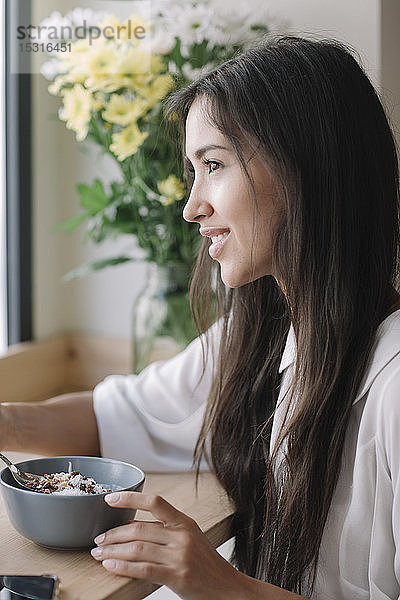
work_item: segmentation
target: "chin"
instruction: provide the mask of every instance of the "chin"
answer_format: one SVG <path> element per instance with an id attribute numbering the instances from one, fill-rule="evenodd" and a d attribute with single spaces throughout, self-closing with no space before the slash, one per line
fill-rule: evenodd
<path id="1" fill-rule="evenodd" d="M 221 268 L 221 278 L 223 282 L 227 287 L 232 288 L 236 288 L 241 287 L 247 284 L 250 280 L 240 276 L 239 274 L 228 273 L 224 273 L 224 271 L 222 267 Z"/>
<path id="2" fill-rule="evenodd" d="M 242 273 L 226 272 L 221 264 L 220 269 L 220 275 L 223 282 L 227 287 L 232 288 L 238 288 L 246 285 L 263 277 L 267 275 L 273 275 L 271 268 L 263 269 L 259 272 L 254 273 L 252 277 L 250 273 Z"/>

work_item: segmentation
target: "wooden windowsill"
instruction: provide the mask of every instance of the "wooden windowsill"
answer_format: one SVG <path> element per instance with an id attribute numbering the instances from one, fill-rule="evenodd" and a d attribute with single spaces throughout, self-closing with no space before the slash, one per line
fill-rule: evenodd
<path id="1" fill-rule="evenodd" d="M 91 389 L 106 376 L 112 374 L 127 374 L 131 372 L 132 356 L 130 340 L 77 333 L 70 333 L 42 341 L 21 343 L 10 347 L 6 353 L 0 357 L 0 402 L 29 401 L 36 401 L 45 399 L 61 393 Z M 152 356 L 151 361 L 168 358 L 176 353 L 176 348 L 164 347 L 162 352 Z"/>

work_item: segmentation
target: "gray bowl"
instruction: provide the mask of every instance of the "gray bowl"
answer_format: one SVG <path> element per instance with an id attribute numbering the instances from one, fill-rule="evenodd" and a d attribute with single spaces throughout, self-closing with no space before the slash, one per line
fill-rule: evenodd
<path id="1" fill-rule="evenodd" d="M 110 507 L 104 500 L 105 494 L 74 496 L 43 494 L 25 489 L 15 481 L 7 466 L 0 473 L 0 486 L 9 518 L 16 530 L 24 536 L 42 546 L 60 549 L 69 549 L 86 548 L 94 546 L 93 540 L 97 535 L 117 526 L 122 525 L 134 518 L 136 510 Z M 68 471 L 68 465 L 71 461 L 73 469 L 115 491 L 119 490 L 142 491 L 145 478 L 144 472 L 137 467 L 117 460 L 94 457 L 76 456 L 37 458 L 16 464 L 21 470 L 37 474 L 44 474 Z"/>

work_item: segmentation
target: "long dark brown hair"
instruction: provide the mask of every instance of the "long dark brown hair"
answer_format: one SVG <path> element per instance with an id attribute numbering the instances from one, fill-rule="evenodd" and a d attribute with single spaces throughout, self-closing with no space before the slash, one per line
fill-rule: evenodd
<path id="1" fill-rule="evenodd" d="M 249 575 L 299 593 L 311 593 L 322 535 L 340 470 L 342 452 L 350 411 L 368 362 L 378 325 L 389 313 L 394 300 L 399 249 L 398 172 L 395 143 L 379 97 L 349 48 L 333 40 L 312 40 L 289 36 L 268 40 L 219 66 L 170 98 L 167 115 L 184 126 L 191 105 L 196 98 L 204 98 L 208 119 L 227 137 L 248 176 L 242 152 L 246 142 L 266 161 L 285 209 L 273 242 L 273 276 L 265 276 L 235 289 L 227 288 L 218 276 L 215 284 L 215 264 L 207 254 L 208 240 L 204 239 L 191 284 L 192 311 L 199 332 L 204 332 L 215 317 L 221 320 L 222 330 L 214 378 L 195 455 L 197 462 L 206 450 L 205 440 L 211 438 L 210 459 L 216 474 L 236 507 L 233 528 L 236 542 L 233 559 L 238 568 Z M 277 447 L 270 448 L 271 425 L 280 387 L 279 365 L 291 322 L 297 342 L 297 357 L 289 398 L 296 408 L 279 433 L 279 447 L 285 451 L 283 460 L 277 461 Z M 215 290 L 216 312 L 207 310 Z"/>

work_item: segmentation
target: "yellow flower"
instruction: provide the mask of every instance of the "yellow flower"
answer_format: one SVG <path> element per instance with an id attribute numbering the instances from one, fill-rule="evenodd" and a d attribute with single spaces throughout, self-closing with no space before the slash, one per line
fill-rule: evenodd
<path id="1" fill-rule="evenodd" d="M 110 150 L 116 155 L 119 161 L 123 161 L 128 157 L 136 153 L 136 152 L 148 135 L 148 132 L 141 132 L 135 122 L 118 133 L 113 133 L 112 138 L 113 142 L 110 146 Z"/>
<path id="2" fill-rule="evenodd" d="M 87 73 L 90 78 L 95 78 L 107 76 L 115 73 L 116 65 L 119 59 L 119 54 L 117 48 L 111 44 L 106 44 L 102 45 L 95 45 L 88 54 L 86 63 Z"/>
<path id="3" fill-rule="evenodd" d="M 118 94 L 112 94 L 106 109 L 102 114 L 103 119 L 111 123 L 115 123 L 124 126 L 128 125 L 131 123 L 135 122 L 147 112 L 148 108 L 148 103 L 144 99 L 138 98 L 131 100 L 127 99 L 125 96 Z"/>
<path id="4" fill-rule="evenodd" d="M 60 109 L 59 114 L 59 119 L 66 121 L 66 127 L 76 132 L 76 140 L 82 141 L 86 138 L 88 131 L 91 116 L 92 100 L 92 96 L 81 84 L 77 84 L 73 88 L 63 91 L 63 105 Z"/>
<path id="5" fill-rule="evenodd" d="M 150 54 L 141 51 L 127 43 L 119 45 L 113 42 L 109 42 L 100 48 L 88 53 L 88 59 L 86 64 L 87 74 L 87 78 L 84 84 L 92 91 L 96 91 L 100 90 L 109 93 L 116 91 L 124 87 L 135 89 L 141 89 L 145 84 L 147 87 L 152 78 L 149 72 L 150 66 Z"/>
<path id="6" fill-rule="evenodd" d="M 71 52 L 67 55 L 71 58 L 76 58 L 88 51 L 91 47 L 90 41 L 87 37 L 83 39 L 79 39 L 73 42 L 71 49 Z"/>
<path id="7" fill-rule="evenodd" d="M 87 76 L 87 72 L 86 61 L 90 47 L 89 42 L 86 38 L 82 40 L 77 40 L 71 44 L 71 51 L 66 53 L 59 58 L 59 70 L 69 83 L 75 84 L 76 83 L 83 83 Z"/>
<path id="8" fill-rule="evenodd" d="M 132 15 L 122 23 L 115 15 L 110 14 L 102 21 L 98 23 L 98 27 L 102 30 L 104 36 L 110 39 L 114 39 L 118 40 L 136 42 L 140 43 L 143 38 L 144 40 L 150 27 L 150 22 L 148 22 L 138 15 Z M 141 29 L 136 29 L 140 27 Z"/>
<path id="9" fill-rule="evenodd" d="M 171 122 L 177 122 L 179 121 L 179 117 L 178 112 L 174 110 L 175 111 L 171 111 L 168 117 L 168 120 Z"/>
<path id="10" fill-rule="evenodd" d="M 49 85 L 48 90 L 50 94 L 58 96 L 60 92 L 67 82 L 65 77 L 63 76 L 57 76 L 53 82 Z"/>
<path id="11" fill-rule="evenodd" d="M 119 19 L 116 15 L 112 14 L 108 14 L 104 19 L 104 20 L 97 23 L 97 25 L 103 32 L 105 28 L 112 28 L 115 34 L 115 31 L 116 33 L 118 27 L 121 27 L 121 23 Z M 111 30 L 105 32 L 106 35 L 111 37 Z"/>
<path id="12" fill-rule="evenodd" d="M 134 89 L 137 93 L 146 98 L 146 92 L 152 80 L 152 76 L 149 74 L 142 74 L 138 73 L 140 74 L 127 75 L 122 78 L 124 82 L 124 86 L 128 88 Z"/>
<path id="13" fill-rule="evenodd" d="M 98 92 L 93 95 L 92 102 L 92 110 L 96 112 L 97 112 L 104 108 L 107 104 L 104 94 L 100 92 Z"/>
<path id="14" fill-rule="evenodd" d="M 92 49 L 87 54 L 85 65 L 86 78 L 85 81 L 85 86 L 93 92 L 101 90 L 108 93 L 114 91 L 119 88 L 119 84 L 115 79 L 116 67 L 120 58 L 120 51 L 114 43 L 97 40 L 93 45 Z"/>
<path id="15" fill-rule="evenodd" d="M 150 69 L 152 73 L 160 73 L 165 70 L 165 66 L 163 61 L 160 55 L 156 54 L 151 54 Z"/>
<path id="16" fill-rule="evenodd" d="M 175 175 L 171 174 L 168 178 L 162 181 L 157 184 L 158 189 L 161 195 L 160 200 L 161 204 L 167 205 L 171 204 L 183 198 L 185 194 L 185 186 Z"/>
<path id="17" fill-rule="evenodd" d="M 149 35 L 150 23 L 141 17 L 137 15 L 131 15 L 127 20 L 122 23 L 121 27 L 118 32 L 119 39 L 124 40 L 129 40 L 134 43 L 138 45 Z"/>
<path id="18" fill-rule="evenodd" d="M 133 77 L 138 74 L 148 74 L 151 69 L 151 55 L 138 49 L 137 47 L 133 47 L 127 44 L 124 49 L 121 48 L 119 55 L 119 60 L 115 72 L 120 75 Z"/>
<path id="19" fill-rule="evenodd" d="M 174 85 L 174 81 L 172 76 L 168 73 L 157 76 L 151 84 L 151 85 L 142 90 L 142 93 L 148 101 L 151 106 L 154 106 L 162 99 L 173 89 Z"/>
<path id="20" fill-rule="evenodd" d="M 81 39 L 71 43 L 71 49 L 67 52 L 59 57 L 60 69 L 58 69 L 62 72 L 68 72 L 78 66 L 81 68 L 84 63 L 84 59 L 87 53 L 90 48 L 89 41 L 85 39 Z"/>
<path id="21" fill-rule="evenodd" d="M 86 78 L 86 74 L 83 71 L 79 72 L 77 68 L 72 68 L 70 71 L 56 77 L 52 84 L 49 85 L 48 90 L 52 95 L 61 95 L 63 87 L 72 87 L 76 84 L 84 84 Z"/>
<path id="22" fill-rule="evenodd" d="M 119 76 L 103 77 L 90 77 L 85 80 L 85 86 L 92 92 L 98 92 L 111 93 L 125 87 L 122 80 Z"/>

